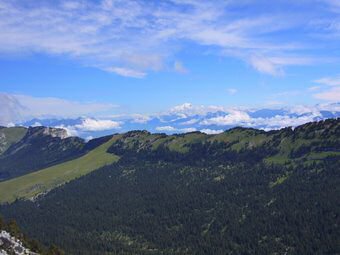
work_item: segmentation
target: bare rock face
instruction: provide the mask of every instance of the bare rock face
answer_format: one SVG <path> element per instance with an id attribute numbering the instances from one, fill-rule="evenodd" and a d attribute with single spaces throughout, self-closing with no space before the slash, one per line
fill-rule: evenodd
<path id="1" fill-rule="evenodd" d="M 17 151 L 23 148 L 28 146 L 30 144 L 34 143 L 34 141 L 42 140 L 46 140 L 46 138 L 58 138 L 62 140 L 68 137 L 67 131 L 63 129 L 58 128 L 54 128 L 48 127 L 41 126 L 37 127 L 29 127 L 24 137 L 19 141 L 12 146 L 8 152 L 12 154 Z M 0 137 L 0 154 L 1 152 L 1 147 L 3 147 L 3 151 L 6 147 L 6 137 Z"/>
<path id="2" fill-rule="evenodd" d="M 68 136 L 67 131 L 64 129 L 59 128 L 55 128 L 39 126 L 40 127 L 30 127 L 26 136 L 28 137 L 45 136 L 57 137 L 63 139 L 67 138 Z"/>
<path id="3" fill-rule="evenodd" d="M 0 154 L 4 152 L 5 148 L 7 147 L 7 142 L 6 137 L 4 133 L 0 133 Z"/>
<path id="4" fill-rule="evenodd" d="M 58 137 L 62 139 L 64 139 L 68 137 L 67 131 L 64 129 L 56 128 L 46 127 L 45 129 L 44 127 L 43 134 L 45 135 L 49 135 L 53 137 Z"/>
<path id="5" fill-rule="evenodd" d="M 22 139 L 25 134 L 27 130 L 27 128 L 23 127 L 11 127 L 7 128 L 3 127 L 0 127 L 0 155 L 6 151 L 11 145 L 16 143 Z"/>
<path id="6" fill-rule="evenodd" d="M 6 231 L 2 230 L 1 232 L 0 230 L 0 255 L 14 254 L 17 255 L 37 255 L 37 253 L 32 252 L 28 249 L 24 247 L 24 246 L 20 240 L 12 236 L 11 235 L 11 234 Z"/>

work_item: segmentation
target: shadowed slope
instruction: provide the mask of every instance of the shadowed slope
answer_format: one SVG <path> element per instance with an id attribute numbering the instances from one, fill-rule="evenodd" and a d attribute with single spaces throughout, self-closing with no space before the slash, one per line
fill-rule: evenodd
<path id="1" fill-rule="evenodd" d="M 106 151 L 116 138 L 115 136 L 107 142 L 103 144 L 79 158 L 69 161 L 50 167 L 16 178 L 6 181 L 0 183 L 0 203 L 11 202 L 19 198 L 24 198 L 29 199 L 52 189 L 69 181 L 80 177 L 103 166 L 111 164 L 117 161 L 118 157 L 112 154 L 106 153 Z"/>

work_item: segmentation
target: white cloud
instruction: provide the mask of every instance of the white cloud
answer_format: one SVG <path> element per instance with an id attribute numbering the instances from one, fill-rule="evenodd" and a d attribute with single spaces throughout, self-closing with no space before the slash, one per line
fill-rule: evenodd
<path id="1" fill-rule="evenodd" d="M 254 113 L 264 108 L 225 108 L 218 106 L 211 106 L 193 105 L 189 103 L 185 103 L 174 107 L 169 111 L 159 115 L 151 116 L 138 114 L 122 115 L 99 115 L 98 119 L 84 117 L 76 120 L 78 124 L 69 124 L 69 120 L 65 121 L 63 125 L 57 126 L 66 129 L 70 136 L 79 135 L 85 137 L 89 135 L 96 136 L 100 131 L 111 130 L 117 130 L 124 131 L 132 128 L 134 123 L 139 123 L 135 127 L 140 128 L 143 123 L 143 128 L 163 132 L 176 133 L 191 132 L 199 130 L 205 133 L 212 134 L 224 131 L 221 129 L 237 126 L 260 128 L 266 130 L 277 129 L 288 126 L 295 126 L 327 117 L 331 114 L 335 116 L 340 116 L 340 103 L 325 103 L 312 106 L 308 105 L 296 105 L 288 107 L 278 108 L 279 107 L 271 108 L 266 107 L 262 116 L 257 113 L 257 117 L 251 117 Z M 59 119 L 72 116 L 79 117 L 78 112 L 82 113 L 95 110 L 103 110 L 97 105 L 91 105 L 57 99 L 51 100 L 47 98 L 33 98 L 31 97 L 23 99 L 14 95 L 0 94 L 0 104 L 2 111 L 0 111 L 1 125 L 6 126 L 11 125 L 18 122 L 14 120 L 28 119 L 30 117 L 42 118 L 41 122 L 33 124 L 40 125 L 44 118 L 55 117 L 55 114 L 61 114 Z M 322 95 L 322 98 L 330 102 L 333 96 L 335 102 L 339 97 L 339 89 L 335 86 L 327 86 L 327 88 L 334 89 L 338 89 L 337 92 Z M 161 120 L 163 124 L 154 124 Z M 325 115 L 323 111 L 331 112 Z M 176 116 L 169 115 L 170 112 Z M 273 113 L 278 115 L 273 117 Z M 52 111 L 53 115 L 48 111 Z"/>
<path id="2" fill-rule="evenodd" d="M 180 61 L 176 61 L 174 64 L 174 69 L 176 72 L 184 74 L 188 72 L 188 71 Z"/>
<path id="3" fill-rule="evenodd" d="M 200 130 L 200 132 L 208 134 L 217 134 L 225 132 L 223 131 L 225 130 L 221 130 L 207 129 L 204 129 Z"/>
<path id="4" fill-rule="evenodd" d="M 173 108 L 172 107 L 170 111 L 173 112 L 185 112 L 190 110 L 193 109 L 193 105 L 190 103 L 183 103 L 183 104 L 175 106 Z"/>
<path id="5" fill-rule="evenodd" d="M 319 110 L 322 111 L 330 111 L 334 113 L 335 112 L 340 112 L 340 103 L 338 102 L 336 103 L 327 103 L 319 104 L 317 105 Z"/>
<path id="6" fill-rule="evenodd" d="M 287 65 L 295 65 L 308 64 L 315 61 L 303 56 L 304 41 L 299 41 L 298 36 L 280 37 L 272 34 L 291 29 L 292 33 L 305 24 L 306 18 L 297 9 L 295 13 L 289 13 L 282 7 L 280 13 L 270 14 L 265 12 L 251 13 L 244 18 L 234 12 L 236 6 L 245 4 L 234 1 L 182 1 L 172 0 L 156 4 L 152 1 L 120 1 L 103 0 L 98 3 L 80 0 L 66 1 L 32 1 L 28 6 L 20 1 L 12 1 L 0 0 L 1 9 L 0 16 L 0 51 L 8 53 L 45 53 L 55 55 L 66 55 L 85 65 L 94 67 L 128 77 L 143 78 L 149 70 L 162 70 L 164 66 L 179 50 L 183 49 L 188 41 L 206 47 L 223 52 L 230 56 L 240 58 L 247 61 L 258 71 L 273 75 L 279 75 L 283 73 L 283 67 Z M 180 62 L 175 62 L 174 70 L 185 73 L 186 69 Z M 256 0 L 247 4 L 257 7 Z M 290 57 L 291 52 L 296 52 L 297 56 Z M 236 52 L 242 52 L 242 56 L 237 56 Z M 310 34 L 303 34 L 303 39 Z"/>
<path id="7" fill-rule="evenodd" d="M 188 127 L 190 128 L 186 128 L 178 129 L 179 132 L 184 132 L 185 133 L 189 132 L 193 132 L 197 131 L 197 129 L 192 127 Z"/>
<path id="8" fill-rule="evenodd" d="M 21 112 L 25 109 L 23 105 L 14 97 L 8 94 L 2 93 L 0 93 L 0 125 L 2 125 L 7 126 L 10 122 L 15 122 L 21 119 Z"/>
<path id="9" fill-rule="evenodd" d="M 67 10 L 71 10 L 78 9 L 83 7 L 81 3 L 79 2 L 73 1 L 70 1 L 62 3 L 62 8 L 66 9 Z"/>
<path id="10" fill-rule="evenodd" d="M 298 117 L 291 117 L 287 116 L 277 115 L 277 116 L 270 118 L 259 118 L 253 119 L 246 125 L 250 127 L 264 126 L 266 130 L 277 129 L 290 126 L 294 127 L 300 125 L 313 121 L 315 116 L 311 115 L 302 116 Z"/>
<path id="11" fill-rule="evenodd" d="M 194 118 L 189 120 L 188 120 L 184 122 L 181 122 L 180 125 L 189 125 L 195 124 L 200 121 L 199 120 L 199 119 Z"/>
<path id="12" fill-rule="evenodd" d="M 167 132 L 165 131 L 173 132 L 177 130 L 177 129 L 171 126 L 161 126 L 154 128 L 158 131 L 165 132 L 163 131 Z"/>
<path id="13" fill-rule="evenodd" d="M 251 117 L 250 113 L 257 110 L 252 109 L 224 109 L 224 115 L 215 117 L 207 117 L 207 112 L 200 115 L 199 118 L 194 118 L 192 123 L 188 119 L 187 124 L 189 123 L 202 132 L 209 134 L 221 133 L 224 130 L 213 128 L 216 126 L 224 127 L 237 126 L 260 128 L 267 130 L 278 129 L 289 126 L 293 127 L 322 118 L 323 118 L 321 111 L 329 111 L 333 113 L 340 112 L 340 104 L 329 103 L 327 104 L 322 104 L 313 106 L 303 105 L 295 105 L 290 107 L 278 108 L 282 110 L 282 113 L 272 117 Z M 179 129 L 173 126 L 166 125 L 156 128 L 156 130 L 171 132 L 190 132 L 183 129 Z M 196 107 L 196 106 L 188 104 L 178 108 L 187 110 L 188 108 L 192 109 Z M 199 126 L 206 126 L 207 128 L 200 129 Z"/>
<path id="14" fill-rule="evenodd" d="M 326 91 L 318 93 L 314 95 L 315 98 L 323 100 L 339 102 L 340 100 L 340 87 L 335 87 Z"/>
<path id="15" fill-rule="evenodd" d="M 82 119 L 80 124 L 72 125 L 63 125 L 55 126 L 58 128 L 66 129 L 68 136 L 79 136 L 83 134 L 83 133 L 103 131 L 120 129 L 123 123 L 119 121 L 105 120 L 98 120 L 91 118 L 86 118 Z M 85 139 L 89 140 L 91 140 L 87 138 L 93 136 L 89 136 Z"/>
<path id="16" fill-rule="evenodd" d="M 308 88 L 308 90 L 313 91 L 320 90 L 321 87 L 319 86 L 312 86 Z"/>
<path id="17" fill-rule="evenodd" d="M 311 114 L 315 116 L 319 116 L 320 115 L 320 111 L 318 107 L 317 106 L 299 105 L 295 105 L 290 107 L 289 107 L 286 109 L 288 113 L 290 113 L 300 115 L 307 114 Z"/>
<path id="18" fill-rule="evenodd" d="M 324 77 L 314 81 L 316 83 L 323 85 L 323 87 L 318 86 L 319 92 L 313 95 L 313 96 L 318 99 L 329 101 L 334 101 L 339 102 L 340 100 L 340 76 L 335 76 L 337 77 Z"/>
<path id="19" fill-rule="evenodd" d="M 7 123 L 6 127 L 14 127 L 15 125 L 16 124 L 12 122 L 8 122 L 10 123 Z"/>
<path id="20" fill-rule="evenodd" d="M 197 131 L 197 129 L 192 127 L 185 128 L 181 128 L 179 129 L 172 126 L 162 126 L 154 128 L 158 131 L 163 132 L 168 132 L 175 133 L 173 132 L 184 133 Z"/>
<path id="21" fill-rule="evenodd" d="M 283 66 L 290 65 L 309 65 L 314 64 L 317 62 L 329 62 L 332 60 L 328 58 L 321 59 L 323 58 L 308 57 L 292 56 L 278 56 L 280 57 L 274 56 L 272 56 L 268 58 L 271 62 L 277 65 L 285 65 Z"/>
<path id="22" fill-rule="evenodd" d="M 144 124 L 151 120 L 151 117 L 146 115 L 138 114 L 134 114 L 130 117 L 134 118 L 132 120 L 133 124 L 134 123 Z"/>
<path id="23" fill-rule="evenodd" d="M 87 141 L 89 141 L 93 139 L 95 137 L 91 136 L 88 136 L 84 139 Z"/>
<path id="24" fill-rule="evenodd" d="M 258 71 L 264 73 L 271 74 L 269 75 L 278 76 L 283 75 L 284 73 L 281 66 L 275 63 L 268 58 L 263 56 L 255 55 L 254 55 L 250 57 L 249 60 L 250 65 Z"/>
<path id="25" fill-rule="evenodd" d="M 239 91 L 237 89 L 233 88 L 228 88 L 227 91 L 228 94 L 230 95 L 234 95 Z"/>
<path id="26" fill-rule="evenodd" d="M 118 74 L 122 76 L 128 77 L 139 78 L 143 78 L 147 75 L 145 74 L 147 73 L 138 71 L 132 69 L 116 67 L 113 67 L 109 68 L 104 69 L 109 72 L 112 72 Z"/>
<path id="27" fill-rule="evenodd" d="M 224 109 L 224 107 L 220 106 L 216 106 L 212 105 L 208 106 L 202 105 L 195 105 L 195 106 L 190 103 L 183 103 L 183 104 L 175 106 L 170 109 L 168 113 L 172 114 L 176 114 L 181 116 L 183 118 L 194 115 L 200 114 L 204 114 L 209 112 L 213 113 L 214 112 L 223 111 Z"/>
<path id="28" fill-rule="evenodd" d="M 121 123 L 116 121 L 108 120 L 99 120 L 88 118 L 84 119 L 83 119 L 81 124 L 78 124 L 73 127 L 77 130 L 84 131 L 102 131 L 106 130 L 117 129 L 121 128 Z"/>
<path id="29" fill-rule="evenodd" d="M 330 86 L 340 86 L 340 76 L 336 77 L 326 77 L 313 81 L 316 83 L 317 83 Z"/>
<path id="30" fill-rule="evenodd" d="M 36 122 L 34 123 L 30 126 L 35 127 L 41 126 L 43 125 L 39 122 Z"/>
<path id="31" fill-rule="evenodd" d="M 68 117 L 86 115 L 91 113 L 95 113 L 114 109 L 116 106 L 112 104 L 99 103 L 83 102 L 72 101 L 58 98 L 50 97 L 33 97 L 25 95 L 13 95 L 13 97 L 17 99 L 24 108 L 23 113 L 27 116 L 31 115 L 32 116 L 40 117 L 47 116 L 61 116 Z"/>
<path id="32" fill-rule="evenodd" d="M 0 93 L 0 123 L 24 121 L 34 118 L 63 117 L 61 118 L 73 117 L 77 117 L 85 115 L 94 115 L 103 112 L 111 111 L 117 107 L 116 105 L 103 103 L 81 102 L 73 101 L 51 97 L 34 97 L 25 95 L 21 95 Z"/>
<path id="33" fill-rule="evenodd" d="M 328 4 L 331 8 L 331 10 L 337 13 L 340 13 L 340 2 L 337 0 L 320 0 L 323 1 Z"/>
<path id="34" fill-rule="evenodd" d="M 211 118 L 209 119 L 204 120 L 199 124 L 206 125 L 221 125 L 219 126 L 228 125 L 237 125 L 248 122 L 251 120 L 250 116 L 246 112 L 238 110 L 229 110 L 228 114 L 224 116 L 220 116 Z"/>
<path id="35" fill-rule="evenodd" d="M 60 126 L 56 126 L 56 128 L 61 128 L 65 130 L 66 130 L 67 134 L 69 137 L 74 136 L 79 136 L 79 135 L 78 131 L 73 127 L 75 126 L 70 126 L 58 125 Z"/>

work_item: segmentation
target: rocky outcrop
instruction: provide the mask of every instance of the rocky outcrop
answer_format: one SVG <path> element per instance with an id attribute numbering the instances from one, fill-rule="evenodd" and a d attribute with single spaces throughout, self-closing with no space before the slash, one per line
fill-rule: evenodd
<path id="1" fill-rule="evenodd" d="M 5 149 L 0 156 L 0 181 L 5 180 L 28 173 L 62 162 L 72 159 L 82 154 L 85 143 L 83 139 L 76 137 L 68 137 L 66 130 L 57 128 L 43 127 L 31 127 L 27 129 L 26 128 L 23 136 L 20 140 L 16 139 L 9 147 L 7 143 Z"/>
<path id="2" fill-rule="evenodd" d="M 27 128 L 23 127 L 9 127 L 11 128 L 0 127 L 0 155 L 6 151 L 11 145 L 16 143 L 20 141 L 24 136 L 26 134 Z"/>
<path id="3" fill-rule="evenodd" d="M 0 154 L 2 154 L 5 150 L 7 147 L 7 143 L 8 145 L 5 134 L 4 133 L 0 133 Z"/>
<path id="4" fill-rule="evenodd" d="M 57 128 L 45 127 L 41 126 L 39 127 L 30 127 L 28 131 L 27 136 L 39 136 L 43 135 L 47 136 L 56 137 L 63 139 L 67 138 L 68 136 L 67 132 L 65 129 Z"/>
<path id="5" fill-rule="evenodd" d="M 35 253 L 26 248 L 20 240 L 14 237 L 9 233 L 7 231 L 1 230 L 0 233 L 0 255 L 7 255 L 11 254 L 20 255 L 36 255 L 39 253 Z"/>
<path id="6" fill-rule="evenodd" d="M 58 137 L 62 139 L 64 139 L 68 137 L 67 131 L 65 129 L 53 128 L 47 127 L 49 128 L 45 128 L 43 132 L 44 135 L 49 135 L 53 137 Z"/>

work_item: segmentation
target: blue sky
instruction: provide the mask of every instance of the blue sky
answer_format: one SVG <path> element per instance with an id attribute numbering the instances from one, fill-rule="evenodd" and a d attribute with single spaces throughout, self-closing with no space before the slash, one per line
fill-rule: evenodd
<path id="1" fill-rule="evenodd" d="M 153 114 L 166 111 L 177 105 L 188 103 L 195 105 L 233 107 L 284 107 L 298 105 L 313 105 L 340 101 L 340 0 L 301 0 L 297 1 L 233 0 L 226 1 L 170 0 L 165 1 L 91 0 L 58 1 L 38 0 L 0 0 L 0 95 L 3 123 L 18 120 L 11 115 L 18 115 L 18 109 L 26 109 L 26 113 L 20 112 L 22 118 L 52 116 L 60 117 L 81 116 L 105 117 L 126 114 Z"/>

